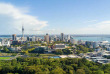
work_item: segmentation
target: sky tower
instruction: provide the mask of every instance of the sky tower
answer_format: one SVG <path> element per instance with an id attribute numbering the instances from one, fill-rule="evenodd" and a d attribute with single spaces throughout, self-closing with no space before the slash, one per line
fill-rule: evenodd
<path id="1" fill-rule="evenodd" d="M 22 24 L 22 41 L 24 38 L 24 28 Z"/>

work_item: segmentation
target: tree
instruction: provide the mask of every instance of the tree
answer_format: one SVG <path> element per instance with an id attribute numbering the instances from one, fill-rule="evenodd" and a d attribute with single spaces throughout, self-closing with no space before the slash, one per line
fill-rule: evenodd
<path id="1" fill-rule="evenodd" d="M 99 70 L 94 73 L 96 74 L 103 74 L 105 73 L 101 70 Z"/>
<path id="2" fill-rule="evenodd" d="M 82 69 L 78 69 L 76 72 L 76 74 L 85 74 L 85 71 Z"/>
<path id="3" fill-rule="evenodd" d="M 69 70 L 69 74 L 74 74 L 74 71 L 73 70 Z"/>
<path id="4" fill-rule="evenodd" d="M 64 54 L 62 53 L 64 52 L 60 49 L 57 49 L 55 52 L 55 54 L 60 55 Z"/>
<path id="5" fill-rule="evenodd" d="M 53 59 L 44 58 L 28 57 L 18 57 L 16 61 L 16 59 L 14 60 L 0 60 L 0 74 L 14 73 L 23 74 L 75 74 L 73 73 L 78 74 L 105 74 L 103 73 L 108 74 L 110 74 L 110 64 L 103 64 L 105 65 L 100 64 L 90 61 L 89 61 L 84 58 L 82 59 L 76 58 L 72 59 L 74 58 L 65 58 L 55 59 L 51 58 Z"/>
<path id="6" fill-rule="evenodd" d="M 68 49 L 63 49 L 63 51 L 62 49 L 63 53 L 69 55 L 67 54 L 71 54 L 71 51 Z"/>
<path id="7" fill-rule="evenodd" d="M 62 68 L 58 67 L 57 67 L 51 71 L 51 74 L 65 74 L 66 73 Z"/>
<path id="8" fill-rule="evenodd" d="M 30 66 L 29 66 L 25 68 L 25 73 L 28 74 L 35 74 L 36 69 L 34 68 L 36 67 Z"/>
<path id="9" fill-rule="evenodd" d="M 8 52 L 10 51 L 6 48 L 8 47 L 4 47 L 4 51 L 3 49 L 4 52 Z"/>

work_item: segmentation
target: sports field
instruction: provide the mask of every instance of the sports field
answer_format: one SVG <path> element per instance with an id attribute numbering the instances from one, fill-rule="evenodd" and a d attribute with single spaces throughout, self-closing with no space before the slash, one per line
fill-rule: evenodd
<path id="1" fill-rule="evenodd" d="M 0 60 L 6 60 L 11 58 L 13 57 L 0 57 Z"/>

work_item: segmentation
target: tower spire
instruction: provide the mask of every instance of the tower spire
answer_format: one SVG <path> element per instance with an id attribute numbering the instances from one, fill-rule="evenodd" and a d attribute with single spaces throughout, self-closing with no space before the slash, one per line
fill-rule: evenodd
<path id="1" fill-rule="evenodd" d="M 22 41 L 24 38 L 24 27 L 22 23 Z"/>

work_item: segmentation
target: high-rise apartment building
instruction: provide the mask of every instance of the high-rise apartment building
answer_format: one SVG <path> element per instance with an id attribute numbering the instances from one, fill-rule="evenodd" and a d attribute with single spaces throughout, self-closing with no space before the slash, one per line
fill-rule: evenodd
<path id="1" fill-rule="evenodd" d="M 64 41 L 64 33 L 61 33 L 61 41 Z"/>
<path id="2" fill-rule="evenodd" d="M 12 40 L 16 40 L 16 34 L 13 34 L 12 36 Z"/>
<path id="3" fill-rule="evenodd" d="M 30 41 L 29 35 L 27 38 L 27 41 Z"/>
<path id="4" fill-rule="evenodd" d="M 34 42 L 36 41 L 36 37 L 34 35 L 32 38 L 33 43 Z"/>
<path id="5" fill-rule="evenodd" d="M 70 35 L 67 35 L 67 40 L 70 40 Z"/>
<path id="6" fill-rule="evenodd" d="M 55 35 L 53 39 L 55 41 L 57 41 L 57 36 Z"/>
<path id="7" fill-rule="evenodd" d="M 48 44 L 49 42 L 49 35 L 47 33 L 44 37 L 44 42 L 45 40 Z"/>

